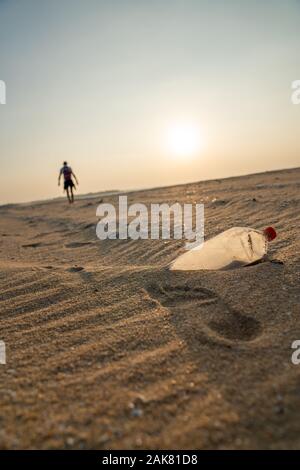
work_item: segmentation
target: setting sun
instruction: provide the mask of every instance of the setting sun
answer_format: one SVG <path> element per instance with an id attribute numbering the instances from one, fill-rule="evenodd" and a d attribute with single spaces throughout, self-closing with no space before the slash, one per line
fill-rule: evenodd
<path id="1" fill-rule="evenodd" d="M 168 152 L 173 156 L 182 157 L 190 157 L 196 154 L 201 148 L 203 143 L 201 134 L 200 130 L 197 125 L 188 123 L 178 123 L 171 125 L 167 128 L 166 137 L 166 148 Z"/>

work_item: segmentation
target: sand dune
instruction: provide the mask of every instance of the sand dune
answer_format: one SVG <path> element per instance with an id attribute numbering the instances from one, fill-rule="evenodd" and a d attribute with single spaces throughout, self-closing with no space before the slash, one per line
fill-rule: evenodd
<path id="1" fill-rule="evenodd" d="M 270 246 L 271 257 L 280 260 L 282 264 L 268 262 L 245 268 L 222 272 L 170 272 L 165 267 L 183 251 L 183 241 L 145 240 L 98 240 L 95 233 L 97 198 L 79 199 L 72 207 L 61 201 L 0 207 L 0 339 L 6 342 L 7 364 L 0 366 L 0 448 L 174 448 L 299 448 L 300 367 L 291 364 L 292 342 L 300 337 L 300 248 L 299 237 L 300 215 L 300 169 L 282 171 L 130 193 L 128 203 L 181 202 L 205 202 L 205 236 L 212 236 L 232 226 L 251 226 L 260 229 L 273 224 L 279 236 Z M 117 202 L 117 194 L 103 196 L 103 202 Z"/>

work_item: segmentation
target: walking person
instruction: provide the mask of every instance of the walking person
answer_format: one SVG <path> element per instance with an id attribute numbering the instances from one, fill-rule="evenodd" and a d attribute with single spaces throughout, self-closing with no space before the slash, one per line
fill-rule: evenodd
<path id="1" fill-rule="evenodd" d="M 68 166 L 67 161 L 63 162 L 63 166 L 60 171 L 58 181 L 58 186 L 60 186 L 60 182 L 62 174 L 64 177 L 64 189 L 67 193 L 67 195 L 69 203 L 73 203 L 74 201 L 74 197 L 73 188 L 76 188 L 72 178 L 73 176 L 75 180 L 77 185 L 79 184 L 77 179 L 70 166 Z"/>

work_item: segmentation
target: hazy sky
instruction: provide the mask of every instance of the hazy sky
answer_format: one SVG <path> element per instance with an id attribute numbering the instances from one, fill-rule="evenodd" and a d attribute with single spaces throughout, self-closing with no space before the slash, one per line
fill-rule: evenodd
<path id="1" fill-rule="evenodd" d="M 0 0 L 0 79 L 7 83 L 7 105 L 0 105 L 0 203 L 24 201 L 61 195 L 62 191 L 57 185 L 57 174 L 63 160 L 69 161 L 80 181 L 80 192 L 157 186 L 300 165 L 300 106 L 291 105 L 291 82 L 300 78 L 300 2 L 295 0 L 62 0 Z M 191 123 L 199 128 L 203 145 L 195 155 L 178 158 L 165 148 L 166 129 L 173 123 Z"/>

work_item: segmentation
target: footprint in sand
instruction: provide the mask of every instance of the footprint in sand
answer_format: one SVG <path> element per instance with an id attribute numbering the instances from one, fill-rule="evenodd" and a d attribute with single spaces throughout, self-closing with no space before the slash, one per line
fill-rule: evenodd
<path id="1" fill-rule="evenodd" d="M 227 340 L 232 341 L 250 341 L 256 338 L 261 333 L 261 325 L 259 321 L 252 317 L 244 315 L 236 311 L 226 304 L 215 292 L 203 287 L 190 287 L 187 285 L 178 285 L 162 284 L 160 285 L 151 285 L 148 289 L 149 294 L 159 302 L 164 307 L 168 308 L 172 315 L 172 320 L 180 329 L 184 336 L 206 342 L 209 341 Z"/>
<path id="2" fill-rule="evenodd" d="M 43 243 L 38 242 L 37 243 L 23 244 L 22 247 L 25 248 L 37 248 L 43 245 L 41 244 Z"/>

